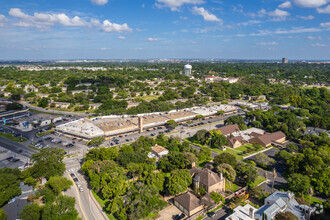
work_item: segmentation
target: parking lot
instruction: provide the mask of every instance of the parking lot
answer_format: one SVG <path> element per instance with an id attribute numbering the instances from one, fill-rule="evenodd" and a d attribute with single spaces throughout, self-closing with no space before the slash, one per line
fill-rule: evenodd
<path id="1" fill-rule="evenodd" d="M 22 156 L 24 155 L 17 154 L 13 152 L 2 147 L 0 147 L 0 168 L 6 167 L 13 168 L 24 168 L 24 165 L 28 165 L 25 163 L 28 163 L 28 157 Z"/>
<path id="2" fill-rule="evenodd" d="M 73 137 L 71 137 L 55 132 L 50 133 L 52 134 L 46 135 L 42 137 L 34 143 L 34 147 L 38 148 L 39 149 L 50 147 L 55 147 L 64 149 L 66 153 L 67 154 L 82 153 L 80 152 L 85 151 L 89 148 L 86 145 L 87 142 L 79 138 Z"/>

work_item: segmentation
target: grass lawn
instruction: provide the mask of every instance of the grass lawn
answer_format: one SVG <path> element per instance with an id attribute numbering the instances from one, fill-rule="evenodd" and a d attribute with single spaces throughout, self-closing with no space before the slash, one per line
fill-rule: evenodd
<path id="1" fill-rule="evenodd" d="M 37 135 L 38 137 L 49 134 L 55 130 L 52 129 L 50 130 L 49 130 L 42 132 L 37 133 Z"/>
<path id="2" fill-rule="evenodd" d="M 221 154 L 225 152 L 232 154 L 236 157 L 237 160 L 243 160 L 243 156 L 237 155 L 240 153 L 236 151 L 229 148 L 225 148 L 227 149 L 224 151 L 223 151 L 219 149 L 212 148 L 212 151 L 217 152 L 215 153 Z"/>
<path id="3" fill-rule="evenodd" d="M 241 188 L 242 187 L 235 184 L 236 183 L 231 183 L 231 186 L 230 191 L 233 192 L 234 192 Z M 229 190 L 229 184 L 227 180 L 225 184 L 226 192 L 228 190 L 229 192 L 228 188 Z"/>
<path id="4" fill-rule="evenodd" d="M 264 177 L 260 176 L 258 176 L 255 180 L 254 184 L 255 182 L 255 186 L 259 185 L 261 183 L 266 180 Z"/>
<path id="5" fill-rule="evenodd" d="M 313 202 L 323 204 L 323 201 L 316 198 L 315 197 L 311 197 L 311 204 L 315 203 Z M 304 200 L 309 203 L 309 200 L 310 196 L 309 195 L 305 195 L 304 193 Z"/>
<path id="6" fill-rule="evenodd" d="M 202 220 L 204 217 L 205 216 L 200 216 L 195 220 Z"/>
<path id="7" fill-rule="evenodd" d="M 247 144 L 240 147 L 234 149 L 236 150 L 241 151 L 244 151 L 249 148 L 253 146 L 251 144 Z"/>
<path id="8" fill-rule="evenodd" d="M 146 101 L 151 101 L 157 99 L 159 99 L 157 98 L 161 95 L 150 95 L 148 96 L 144 96 L 140 97 L 142 96 L 138 96 L 135 98 L 140 98 Z"/>
<path id="9" fill-rule="evenodd" d="M 25 142 L 27 139 L 23 137 L 23 138 L 14 137 L 12 133 L 6 133 L 6 134 L 4 133 L 0 133 L 0 137 L 1 136 L 10 140 L 17 142 Z"/>

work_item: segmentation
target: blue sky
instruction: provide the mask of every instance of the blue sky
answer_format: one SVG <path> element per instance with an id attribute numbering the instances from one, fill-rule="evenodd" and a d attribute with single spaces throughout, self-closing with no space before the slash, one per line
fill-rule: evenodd
<path id="1" fill-rule="evenodd" d="M 285 57 L 292 59 L 330 59 L 330 0 L 51 0 L 0 0 L 0 59 L 114 59 L 155 58 L 208 58 L 231 59 L 278 59 Z"/>

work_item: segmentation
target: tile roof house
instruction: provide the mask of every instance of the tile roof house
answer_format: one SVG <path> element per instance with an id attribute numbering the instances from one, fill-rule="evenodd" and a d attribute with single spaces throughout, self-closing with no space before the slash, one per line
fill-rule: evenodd
<path id="1" fill-rule="evenodd" d="M 285 141 L 286 140 L 286 136 L 282 131 L 278 131 L 270 134 L 265 134 L 258 137 L 253 138 L 249 140 L 250 143 L 254 143 L 259 144 L 264 147 L 267 147 L 274 143 L 275 144 L 281 143 Z"/>
<path id="2" fill-rule="evenodd" d="M 189 216 L 193 215 L 202 210 L 203 210 L 203 205 L 199 199 L 193 194 L 189 192 L 184 193 L 174 198 L 174 205 L 180 210 L 187 216 Z"/>
<path id="3" fill-rule="evenodd" d="M 242 136 L 228 136 L 227 138 L 229 146 L 233 148 L 235 148 L 239 147 L 243 145 L 244 140 Z"/>
<path id="4" fill-rule="evenodd" d="M 296 216 L 297 216 L 299 220 L 303 220 L 307 219 L 308 213 L 309 211 L 313 212 L 315 211 L 314 207 L 309 210 L 309 206 L 303 205 L 299 205 L 299 203 L 295 200 L 294 195 L 292 192 L 287 192 L 277 191 L 265 199 L 264 205 L 259 208 L 255 213 L 255 219 L 260 220 L 273 220 L 277 213 L 286 211 L 290 212 Z"/>
<path id="5" fill-rule="evenodd" d="M 154 158 L 159 159 L 167 155 L 170 152 L 167 149 L 161 146 L 156 144 L 155 146 L 150 149 L 153 151 L 149 152 L 148 157 L 150 158 Z"/>
<path id="6" fill-rule="evenodd" d="M 238 206 L 233 210 L 233 214 L 224 219 L 227 220 L 254 220 L 254 214 L 257 209 L 250 205 L 251 204 L 246 204 L 243 208 L 242 206 Z"/>
<path id="7" fill-rule="evenodd" d="M 210 193 L 214 191 L 219 192 L 224 192 L 225 190 L 225 177 L 224 179 L 221 173 L 220 176 L 216 173 L 206 168 L 202 169 L 194 167 L 190 169 L 190 173 L 193 179 L 193 185 L 196 190 L 200 187 L 204 187 L 207 193 Z"/>
<path id="8" fill-rule="evenodd" d="M 232 124 L 234 125 L 227 125 L 222 127 L 216 130 L 221 131 L 222 135 L 226 136 L 230 134 L 235 132 L 239 132 L 240 130 L 237 124 Z"/>

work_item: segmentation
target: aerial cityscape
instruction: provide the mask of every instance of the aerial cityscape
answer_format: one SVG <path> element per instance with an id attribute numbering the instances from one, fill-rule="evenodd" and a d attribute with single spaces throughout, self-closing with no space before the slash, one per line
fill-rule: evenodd
<path id="1" fill-rule="evenodd" d="M 0 0 L 0 220 L 196 220 L 330 220 L 330 39 L 330 0 L 234 0 L 152 0 L 148 1 L 118 0 L 28 0 Z"/>

